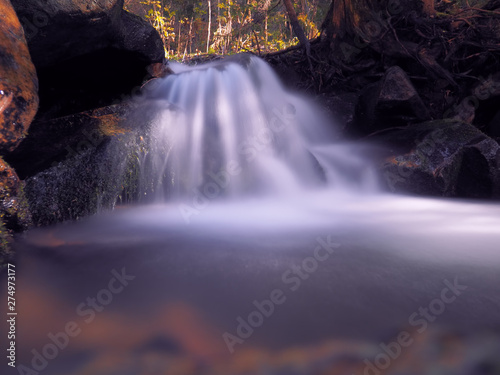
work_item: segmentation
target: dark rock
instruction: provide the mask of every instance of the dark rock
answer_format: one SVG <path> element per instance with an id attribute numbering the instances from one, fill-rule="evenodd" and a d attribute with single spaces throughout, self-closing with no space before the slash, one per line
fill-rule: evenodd
<path id="1" fill-rule="evenodd" d="M 356 111 L 356 119 L 357 127 L 365 133 L 370 133 L 378 130 L 396 126 L 405 125 L 409 122 L 421 121 L 430 119 L 429 112 L 417 92 L 406 73 L 399 66 L 395 66 L 388 69 L 381 81 L 366 88 L 361 95 Z"/>
<path id="2" fill-rule="evenodd" d="M 154 29 L 147 23 L 123 10 L 123 0 L 78 0 L 74 1 L 60 0 L 13 0 L 12 3 L 26 31 L 28 42 L 34 63 L 38 67 L 45 67 L 70 58 L 87 54 L 99 50 L 112 47 L 129 51 L 139 52 L 148 63 L 161 62 L 164 57 L 163 46 L 161 39 Z"/>
<path id="3" fill-rule="evenodd" d="M 152 64 L 153 63 L 160 63 L 164 61 L 165 57 L 165 53 L 163 43 L 157 31 L 147 22 L 138 16 L 123 10 L 121 16 L 121 21 L 117 32 L 115 41 L 113 46 L 117 48 L 132 52 L 135 52 L 145 57 L 145 60 Z"/>
<path id="4" fill-rule="evenodd" d="M 77 219 L 102 210 L 113 208 L 119 195 L 127 188 L 130 175 L 135 173 L 132 167 L 137 161 L 137 155 L 141 137 L 138 129 L 134 128 L 135 121 L 124 121 L 131 116 L 131 105 L 121 104 L 82 113 L 41 123 L 34 123 L 33 131 L 11 157 L 11 161 L 25 179 L 25 192 L 35 225 L 46 225 L 62 221 Z"/>
<path id="5" fill-rule="evenodd" d="M 343 93 L 345 94 L 333 95 L 324 95 L 320 97 L 322 104 L 328 108 L 331 115 L 337 120 L 339 125 L 342 125 L 344 130 L 352 131 L 355 119 L 355 112 L 358 101 L 358 95 L 354 93 Z"/>
<path id="6" fill-rule="evenodd" d="M 28 135 L 14 152 L 6 156 L 6 160 L 14 167 L 21 178 L 25 179 L 70 158 L 86 152 L 90 149 L 95 149 L 105 141 L 106 137 L 126 132 L 119 125 L 126 117 L 131 106 L 125 103 L 83 112 L 77 114 L 46 121 L 34 121 Z"/>
<path id="7" fill-rule="evenodd" d="M 107 48 L 61 62 L 49 67 L 39 69 L 40 91 L 40 109 L 36 120 L 42 121 L 61 117 L 118 103 L 128 99 L 137 93 L 148 74 L 144 63 L 136 53 L 112 48 Z"/>
<path id="8" fill-rule="evenodd" d="M 36 113 L 38 106 L 38 83 L 35 68 L 31 61 L 23 30 L 9 0 L 0 0 L 0 154 L 12 150 L 17 146 L 28 129 L 31 122 Z"/>
<path id="9" fill-rule="evenodd" d="M 1 157 L 0 159 L 0 216 L 4 223 L 6 228 L 12 231 L 17 232 L 27 229 L 31 222 L 30 216 L 23 192 L 23 185 L 13 168 L 8 165 Z"/>
<path id="10" fill-rule="evenodd" d="M 165 62 L 163 43 L 157 31 L 144 20 L 123 10 L 123 0 L 13 0 L 13 4 L 26 31 L 30 52 L 37 70 L 40 83 L 40 109 L 37 118 L 41 120 L 51 119 L 120 102 L 124 95 L 130 95 L 134 88 L 139 87 L 149 75 L 146 69 L 151 64 Z"/>
<path id="11" fill-rule="evenodd" d="M 490 122 L 488 126 L 489 134 L 491 134 L 491 136 L 498 138 L 500 138 L 500 109 L 493 117 Z"/>
<path id="12" fill-rule="evenodd" d="M 384 179 L 388 189 L 394 192 L 453 197 L 474 198 L 500 198 L 500 146 L 492 139 L 488 137 L 476 128 L 466 123 L 452 120 L 441 120 L 411 126 L 399 129 L 392 129 L 373 138 L 386 145 L 387 152 L 381 166 Z"/>
<path id="13" fill-rule="evenodd" d="M 24 196 L 23 185 L 16 173 L 1 157 L 0 159 L 0 265 L 3 264 L 10 254 L 9 248 L 9 244 L 12 240 L 12 236 L 15 232 L 19 232 L 28 228 L 31 223 L 31 218 L 27 202 Z"/>

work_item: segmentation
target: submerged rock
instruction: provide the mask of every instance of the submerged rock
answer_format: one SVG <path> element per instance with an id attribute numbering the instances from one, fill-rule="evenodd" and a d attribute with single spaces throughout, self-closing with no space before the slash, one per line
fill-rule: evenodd
<path id="1" fill-rule="evenodd" d="M 498 143 L 484 134 L 472 125 L 454 120 L 441 120 L 420 124 L 398 129 L 394 129 L 373 138 L 387 145 L 387 153 L 381 167 L 386 185 L 389 190 L 396 192 L 451 197 L 474 198 L 500 198 L 500 147 Z"/>
<path id="2" fill-rule="evenodd" d="M 30 57 L 23 30 L 14 10 L 8 0 L 0 0 L 0 153 L 4 153 L 12 150 L 17 146 L 28 129 L 31 122 L 36 113 L 38 106 L 38 83 L 35 68 Z"/>

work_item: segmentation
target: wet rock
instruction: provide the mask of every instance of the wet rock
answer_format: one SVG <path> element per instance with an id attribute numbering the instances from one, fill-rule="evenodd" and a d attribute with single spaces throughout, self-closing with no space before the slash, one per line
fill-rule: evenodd
<path id="1" fill-rule="evenodd" d="M 126 117 L 130 108 L 130 104 L 124 103 L 123 104 L 110 106 L 87 111 L 72 115 L 46 121 L 35 121 L 32 125 L 29 134 L 15 151 L 6 156 L 6 160 L 14 167 L 21 178 L 26 179 L 67 159 L 84 153 L 99 146 L 105 141 L 106 137 L 125 133 L 126 129 L 118 126 Z"/>
<path id="2" fill-rule="evenodd" d="M 9 254 L 9 243 L 11 242 L 13 233 L 22 231 L 28 228 L 31 223 L 31 218 L 27 202 L 24 196 L 23 185 L 16 173 L 1 157 L 0 159 L 0 263 L 1 265 Z"/>
<path id="3" fill-rule="evenodd" d="M 392 130 L 373 138 L 386 145 L 386 154 L 381 166 L 382 174 L 388 189 L 394 192 L 453 197 L 474 198 L 500 198 L 500 145 L 472 125 L 454 120 L 441 120 L 411 126 L 404 128 Z"/>
<path id="4" fill-rule="evenodd" d="M 378 130 L 407 124 L 409 122 L 421 121 L 430 119 L 429 112 L 417 92 L 406 73 L 399 66 L 395 66 L 388 69 L 381 81 L 366 88 L 360 97 L 356 112 L 356 122 L 359 128 L 366 133 L 370 133 Z"/>
<path id="5" fill-rule="evenodd" d="M 32 63 L 25 39 L 23 30 L 14 10 L 8 0 L 0 0 L 0 153 L 4 153 L 12 150 L 17 146 L 28 129 L 31 122 L 36 113 L 38 106 L 38 83 L 35 68 Z"/>
<path id="6" fill-rule="evenodd" d="M 119 195 L 125 190 L 131 173 L 136 173 L 129 168 L 137 161 L 137 154 L 141 137 L 138 129 L 134 128 L 136 121 L 130 121 L 131 106 L 127 103 L 98 109 L 44 122 L 34 123 L 33 130 L 9 159 L 25 180 L 25 192 L 35 225 L 46 225 L 62 221 L 77 219 L 102 210 L 113 208 Z"/>

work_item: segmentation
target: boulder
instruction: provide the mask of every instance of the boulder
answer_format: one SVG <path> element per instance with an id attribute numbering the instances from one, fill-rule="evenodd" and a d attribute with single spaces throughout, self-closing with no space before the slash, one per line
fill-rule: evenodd
<path id="1" fill-rule="evenodd" d="M 19 232 L 28 228 L 31 223 L 31 217 L 27 202 L 24 196 L 23 185 L 16 173 L 1 157 L 0 160 L 0 265 L 4 264 L 6 260 L 11 256 L 10 252 L 9 245 L 12 240 L 12 236 L 15 232 Z"/>
<path id="2" fill-rule="evenodd" d="M 23 30 L 14 10 L 8 0 L 0 0 L 0 153 L 3 154 L 14 149 L 19 143 L 27 131 L 32 120 L 37 112 L 38 104 L 38 82 L 35 68 L 30 57 Z"/>
<path id="3" fill-rule="evenodd" d="M 9 160 L 19 173 L 25 180 L 25 192 L 35 225 L 47 225 L 58 222 L 77 219 L 107 209 L 113 208 L 120 194 L 134 190 L 126 188 L 137 175 L 135 169 L 139 147 L 142 139 L 141 128 L 134 128 L 138 122 L 133 119 L 131 103 L 122 103 L 69 116 L 33 124 L 33 129 L 16 151 L 9 156 Z"/>
<path id="4" fill-rule="evenodd" d="M 356 112 L 356 123 L 358 128 L 365 133 L 370 133 L 379 130 L 418 121 L 429 120 L 430 116 L 426 107 L 406 73 L 399 66 L 393 66 L 387 70 L 383 78 L 378 82 L 367 87 L 363 92 L 360 97 Z"/>
<path id="5" fill-rule="evenodd" d="M 1 157 L 0 159 L 0 216 L 5 225 L 8 230 L 17 232 L 27 229 L 31 221 L 29 211 L 24 196 L 23 189 L 23 185 L 13 168 L 6 163 Z"/>
<path id="6" fill-rule="evenodd" d="M 121 13 L 120 23 L 116 35 L 113 46 L 117 48 L 132 52 L 135 52 L 144 57 L 148 64 L 160 63 L 165 60 L 165 54 L 163 42 L 158 33 L 150 24 L 138 16 L 123 10 Z"/>
<path id="7" fill-rule="evenodd" d="M 165 61 L 163 43 L 158 33 L 148 22 L 123 10 L 123 0 L 11 0 L 26 31 L 29 47 L 33 61 L 37 69 L 40 87 L 40 108 L 37 118 L 41 120 L 52 119 L 120 102 L 149 77 L 147 66 Z"/>
<path id="8" fill-rule="evenodd" d="M 403 128 L 391 130 L 372 138 L 386 145 L 386 154 L 380 165 L 385 183 L 388 189 L 393 192 L 440 196 L 470 198 L 500 198 L 500 145 L 473 126 L 466 123 L 454 120 L 440 120 L 420 124 L 416 124 Z"/>
<path id="9" fill-rule="evenodd" d="M 50 66 L 59 61 L 87 54 L 91 52 L 110 47 L 137 52 L 149 63 L 160 62 L 164 58 L 163 43 L 153 27 L 138 17 L 134 16 L 123 10 L 123 0 L 12 0 L 13 5 L 26 31 L 30 49 L 34 63 L 38 67 Z"/>

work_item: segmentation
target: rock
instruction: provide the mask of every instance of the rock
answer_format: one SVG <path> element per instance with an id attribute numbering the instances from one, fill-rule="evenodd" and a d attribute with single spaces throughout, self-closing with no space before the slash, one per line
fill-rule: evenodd
<path id="1" fill-rule="evenodd" d="M 46 121 L 34 121 L 28 135 L 15 151 L 6 156 L 6 160 L 15 167 L 17 172 L 22 179 L 26 179 L 67 159 L 86 152 L 101 145 L 105 141 L 106 137 L 115 135 L 119 133 L 125 133 L 125 130 L 118 125 L 126 118 L 130 105 L 126 103 L 119 105 L 115 105 L 88 111 L 73 115 Z"/>
<path id="2" fill-rule="evenodd" d="M 123 10 L 123 0 L 13 0 L 13 4 L 25 28 L 32 59 L 37 69 L 40 86 L 40 108 L 37 118 L 43 120 L 56 118 L 120 102 L 149 77 L 146 67 L 155 63 L 163 63 L 165 59 L 163 43 L 157 31 L 144 20 Z"/>
<path id="3" fill-rule="evenodd" d="M 138 16 L 126 11 L 122 11 L 121 18 L 115 42 L 115 47 L 132 52 L 135 52 L 145 57 L 148 63 L 162 63 L 165 58 L 165 53 L 163 43 L 157 31 L 147 22 Z"/>
<path id="4" fill-rule="evenodd" d="M 25 192 L 35 225 L 47 225 L 58 222 L 77 219 L 107 209 L 113 208 L 118 197 L 128 186 L 128 178 L 135 175 L 132 167 L 137 160 L 138 149 L 141 139 L 140 130 L 133 127 L 138 122 L 131 119 L 131 104 L 123 104 L 102 108 L 48 121 L 33 124 L 33 130 L 9 159 L 25 180 Z"/>
<path id="5" fill-rule="evenodd" d="M 52 65 L 57 62 L 110 47 L 137 52 L 149 63 L 162 61 L 164 54 L 161 39 L 152 26 L 123 10 L 123 0 L 13 0 L 12 3 L 26 31 L 30 49 L 34 63 L 38 67 L 44 67 Z"/>
<path id="6" fill-rule="evenodd" d="M 494 137 L 499 138 L 500 138 L 500 109 L 493 117 L 490 122 L 488 126 L 489 133 Z"/>
<path id="7" fill-rule="evenodd" d="M 474 127 L 466 123 L 452 120 L 440 120 L 392 130 L 373 138 L 387 146 L 387 153 L 381 165 L 382 174 L 388 189 L 394 192 L 452 197 L 475 198 L 500 198 L 500 148 L 499 144 Z"/>
<path id="8" fill-rule="evenodd" d="M 14 10 L 8 0 L 0 0 L 0 153 L 4 153 L 12 150 L 17 146 L 28 129 L 31 122 L 37 111 L 38 105 L 38 82 L 35 68 L 32 63 L 25 39 L 23 30 Z"/>
<path id="9" fill-rule="evenodd" d="M 173 74 L 173 72 L 166 64 L 158 63 L 154 63 L 156 64 L 152 64 L 147 67 L 147 70 L 150 76 L 154 78 L 163 78 L 170 74 Z"/>
<path id="10" fill-rule="evenodd" d="M 334 117 L 337 121 L 339 126 L 343 125 L 343 130 L 353 131 L 353 127 L 355 118 L 355 112 L 357 103 L 359 98 L 357 94 L 353 93 L 343 93 L 336 95 L 323 95 L 320 97 L 321 103 L 329 109 L 330 115 Z"/>
<path id="11" fill-rule="evenodd" d="M 30 216 L 23 192 L 23 185 L 13 168 L 8 165 L 1 157 L 0 160 L 0 215 L 7 229 L 13 231 L 18 232 L 27 229 L 31 222 Z"/>
<path id="12" fill-rule="evenodd" d="M 22 231 L 28 228 L 31 223 L 31 218 L 27 202 L 24 196 L 23 185 L 16 173 L 1 157 L 0 160 L 0 265 L 4 263 L 7 257 L 10 255 L 9 244 L 12 240 L 13 233 Z"/>
<path id="13" fill-rule="evenodd" d="M 389 68 L 382 79 L 377 83 L 366 88 L 360 97 L 356 112 L 356 122 L 360 130 L 368 134 L 375 131 L 400 125 L 405 125 L 409 122 L 421 121 L 430 119 L 429 112 L 417 92 L 406 73 L 399 66 L 394 66 Z"/>

